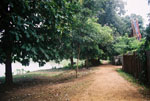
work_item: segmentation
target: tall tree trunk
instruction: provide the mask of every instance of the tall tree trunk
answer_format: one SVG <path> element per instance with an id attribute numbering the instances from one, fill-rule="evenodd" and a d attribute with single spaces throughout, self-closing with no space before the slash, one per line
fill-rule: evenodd
<path id="1" fill-rule="evenodd" d="M 85 63 L 87 70 L 89 66 L 89 60 L 87 56 L 86 61 L 86 65 Z"/>
<path id="2" fill-rule="evenodd" d="M 7 55 L 5 65 L 5 73 L 6 71 L 5 76 L 5 84 L 10 85 L 13 83 L 12 71 L 11 58 L 11 53 L 7 53 Z"/>
<path id="3" fill-rule="evenodd" d="M 71 44 L 72 50 L 71 51 L 71 55 L 70 60 L 72 68 L 73 68 L 74 63 L 73 58 L 73 41 Z"/>
<path id="4" fill-rule="evenodd" d="M 80 52 L 80 45 L 78 45 L 78 54 L 77 61 L 76 74 L 76 79 L 78 76 L 78 72 L 79 64 Z"/>
<path id="5" fill-rule="evenodd" d="M 74 61 L 73 60 L 73 56 L 70 57 L 71 67 L 73 68 Z"/>

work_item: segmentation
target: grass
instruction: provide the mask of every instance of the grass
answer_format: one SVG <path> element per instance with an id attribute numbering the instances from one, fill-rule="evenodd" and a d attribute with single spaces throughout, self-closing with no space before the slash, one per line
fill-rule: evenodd
<path id="1" fill-rule="evenodd" d="M 134 83 L 132 84 L 137 84 L 135 85 L 139 84 L 139 81 L 131 75 L 125 72 L 121 69 L 116 69 L 117 72 L 124 78 L 128 81 Z"/>
<path id="2" fill-rule="evenodd" d="M 73 79 L 71 78 L 72 76 L 73 75 L 69 76 L 71 77 L 64 75 L 70 71 L 67 71 L 63 69 L 50 69 L 48 70 L 41 70 L 37 71 L 24 74 L 20 75 L 14 75 L 13 78 L 13 84 L 10 86 L 4 84 L 5 80 L 5 77 L 0 77 L 0 95 L 4 93 L 4 92 L 11 91 L 13 89 L 24 88 L 29 87 L 27 88 L 37 85 L 42 85 L 55 83 L 60 82 L 64 82 L 69 79 Z"/>
<path id="3" fill-rule="evenodd" d="M 116 71 L 124 78 L 128 81 L 136 85 L 141 86 L 147 89 L 150 89 L 149 85 L 147 85 L 141 82 L 130 74 L 129 74 L 125 72 L 121 69 L 117 69 Z"/>
<path id="4" fill-rule="evenodd" d="M 144 83 L 138 82 L 140 81 L 131 75 L 125 72 L 121 69 L 116 69 L 117 72 L 125 79 L 135 85 L 139 87 L 141 87 L 141 89 L 139 89 L 139 92 L 144 96 L 149 99 L 150 99 L 150 86 L 148 85 L 142 84 Z"/>
<path id="5" fill-rule="evenodd" d="M 42 70 L 34 72 L 30 72 L 23 74 L 19 75 L 21 74 L 17 75 L 13 75 L 13 79 L 14 83 L 19 82 L 17 81 L 28 80 L 26 79 L 30 80 L 29 79 L 31 80 L 35 78 L 36 77 L 41 77 L 39 76 L 44 77 L 50 77 L 57 76 L 65 71 L 69 69 L 75 69 L 76 67 L 76 65 L 75 65 L 72 67 L 71 68 L 70 61 L 71 60 L 64 60 L 59 64 L 63 64 L 61 65 L 65 66 L 61 69 L 56 69 Z M 0 84 L 3 84 L 5 80 L 5 77 L 0 77 Z M 82 66 L 84 62 L 85 61 L 81 60 L 83 61 L 79 60 L 79 68 L 82 68 Z M 74 59 L 74 62 L 78 61 L 76 60 L 78 59 Z"/>
<path id="6" fill-rule="evenodd" d="M 51 77 L 56 76 L 64 72 L 66 70 L 60 69 L 51 69 L 49 70 L 42 70 L 33 72 L 25 73 L 27 74 L 18 75 L 14 75 L 13 78 L 14 83 L 24 80 L 28 80 L 26 79 L 30 80 L 29 79 L 31 80 L 37 77 Z M 5 77 L 0 77 L 0 83 L 4 83 L 5 79 Z"/>
<path id="7" fill-rule="evenodd" d="M 8 87 L 4 85 L 0 85 L 0 94 L 3 101 L 10 100 L 18 100 L 18 101 L 23 99 L 24 100 L 28 99 L 28 97 L 33 98 L 45 99 L 50 98 L 50 100 L 55 101 L 57 100 L 62 101 L 62 100 L 64 101 L 67 99 L 65 98 L 70 98 L 70 96 L 74 96 L 76 94 L 81 92 L 87 88 L 92 82 L 92 80 L 90 79 L 82 79 L 82 77 L 86 77 L 92 73 L 94 73 L 90 70 L 81 70 L 79 73 L 79 77 L 77 82 L 74 82 L 75 78 L 75 71 L 73 70 L 68 70 L 60 69 L 60 70 L 54 70 L 52 73 L 51 70 L 47 71 L 42 70 L 34 72 L 28 73 L 25 75 L 19 75 L 14 76 L 15 79 L 20 78 L 21 81 L 17 82 L 16 84 L 11 87 Z M 32 78 L 35 79 L 30 82 L 27 82 L 30 78 L 30 81 Z M 40 78 L 39 79 L 35 76 L 40 76 Z M 26 80 L 24 78 L 24 76 L 28 79 Z M 45 73 L 49 73 L 49 75 L 47 74 L 43 74 Z M 55 73 L 57 73 L 57 71 L 60 73 L 58 74 Z M 48 77 L 51 75 L 52 75 L 52 77 Z M 20 91 L 18 93 L 18 90 L 22 90 Z M 25 96 L 29 94 L 31 95 L 27 96 Z M 22 82 L 23 79 L 25 82 Z M 35 90 L 38 89 L 40 90 Z M 61 72 L 62 70 L 62 74 Z M 41 73 L 42 72 L 44 73 Z"/>
<path id="8" fill-rule="evenodd" d="M 5 94 L 5 92 L 10 92 L 12 90 L 20 89 L 24 88 L 24 89 L 37 86 L 40 85 L 40 86 L 49 85 L 54 85 L 59 83 L 60 84 L 65 82 L 69 82 L 74 79 L 75 79 L 75 71 L 73 70 L 67 70 L 63 68 L 64 69 L 57 69 L 41 70 L 37 71 L 24 74 L 20 75 L 14 75 L 13 78 L 13 83 L 14 81 L 13 85 L 9 86 L 4 84 L 5 78 L 6 77 L 0 77 L 0 95 L 4 96 Z M 78 77 L 83 77 L 88 75 L 92 73 L 94 73 L 90 70 L 80 70 L 78 74 Z"/>

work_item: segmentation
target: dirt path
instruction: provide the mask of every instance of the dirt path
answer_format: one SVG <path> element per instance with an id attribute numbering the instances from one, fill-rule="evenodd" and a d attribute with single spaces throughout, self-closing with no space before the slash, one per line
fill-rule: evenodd
<path id="1" fill-rule="evenodd" d="M 40 77 L 40 76 L 33 79 L 32 82 L 28 82 L 18 87 L 11 90 L 7 91 L 0 96 L 0 101 L 150 101 L 150 100 L 146 100 L 139 92 L 139 88 L 127 81 L 116 72 L 115 70 L 121 67 L 109 65 L 101 65 L 101 66 L 87 70 L 87 69 L 80 70 L 79 74 L 81 75 L 76 80 L 74 71 L 67 71 L 60 75 L 53 77 L 43 77 L 45 76 Z"/>
<path id="2" fill-rule="evenodd" d="M 136 87 L 132 84 L 127 81 L 118 74 L 115 70 L 115 69 L 119 67 L 117 67 L 110 65 L 103 65 L 99 67 L 98 68 L 98 69 L 93 76 L 94 81 L 93 82 L 84 92 L 80 93 L 79 93 L 75 96 L 71 98 L 71 101 L 149 101 L 145 99 L 144 98 L 139 92 L 137 87 Z"/>

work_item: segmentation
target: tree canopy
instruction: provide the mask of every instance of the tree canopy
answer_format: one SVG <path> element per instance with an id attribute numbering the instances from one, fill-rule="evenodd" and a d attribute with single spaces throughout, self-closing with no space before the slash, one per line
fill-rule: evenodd
<path id="1" fill-rule="evenodd" d="M 70 26 L 73 14 L 74 14 L 76 7 L 76 3 L 72 1 L 66 0 L 38 0 L 40 1 L 32 0 L 2 0 L 0 6 L 0 29 L 1 33 L 0 44 L 0 53 L 1 51 L 0 58 L 1 56 L 0 61 L 1 63 L 5 63 L 6 67 L 6 83 L 10 83 L 12 82 L 11 63 L 17 61 L 21 62 L 24 65 L 28 65 L 31 58 L 34 62 L 39 62 L 41 66 L 42 64 L 50 60 L 53 60 L 58 58 L 58 54 L 57 50 L 59 47 L 59 43 L 61 43 L 61 38 L 68 30 Z"/>

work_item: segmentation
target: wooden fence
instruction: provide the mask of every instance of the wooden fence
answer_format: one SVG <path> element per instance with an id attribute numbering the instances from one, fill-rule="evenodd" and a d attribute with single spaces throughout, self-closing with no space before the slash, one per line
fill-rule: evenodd
<path id="1" fill-rule="evenodd" d="M 138 58 L 136 53 L 135 53 L 131 55 L 123 55 L 123 66 L 122 67 L 124 71 L 128 73 L 133 75 L 134 77 L 139 78 L 140 74 L 141 74 L 143 69 L 141 68 L 143 68 L 142 65 L 143 67 L 141 60 Z M 148 80 L 150 83 L 150 51 L 148 51 L 147 53 L 146 51 L 147 59 L 147 64 L 146 68 L 148 72 L 147 73 Z"/>
<path id="2" fill-rule="evenodd" d="M 146 52 L 147 58 L 147 66 L 148 76 L 148 80 L 150 83 L 150 51 L 148 51 Z"/>

